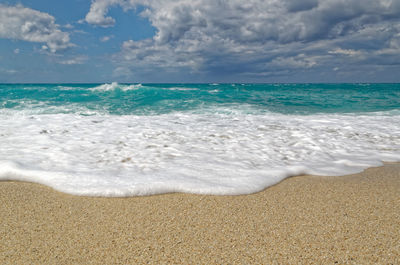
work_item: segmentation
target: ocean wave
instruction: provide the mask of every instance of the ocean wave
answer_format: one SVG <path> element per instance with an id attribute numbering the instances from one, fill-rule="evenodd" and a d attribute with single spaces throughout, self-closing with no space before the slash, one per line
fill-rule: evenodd
<path id="1" fill-rule="evenodd" d="M 122 90 L 122 91 L 137 90 L 143 88 L 143 85 L 139 83 L 140 84 L 134 84 L 128 85 L 124 84 L 120 84 L 116 82 L 111 82 L 113 83 L 107 83 L 91 88 L 90 89 L 90 90 L 95 91 L 109 91 Z"/>

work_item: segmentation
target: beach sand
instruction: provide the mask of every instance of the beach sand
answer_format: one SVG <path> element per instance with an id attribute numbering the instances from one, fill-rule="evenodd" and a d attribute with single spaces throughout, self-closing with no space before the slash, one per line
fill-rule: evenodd
<path id="1" fill-rule="evenodd" d="M 257 194 L 241 196 L 212 196 L 176 194 L 128 198 L 97 198 L 79 197 L 61 193 L 41 185 L 21 182 L 0 182 L 0 264 L 215 264 L 400 264 L 400 163 L 390 163 L 382 167 L 369 169 L 359 174 L 337 177 L 300 176 L 290 178 Z"/>

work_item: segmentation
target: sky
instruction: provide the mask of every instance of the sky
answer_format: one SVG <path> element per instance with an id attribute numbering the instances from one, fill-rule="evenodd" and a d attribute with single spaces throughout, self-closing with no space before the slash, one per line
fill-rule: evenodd
<path id="1" fill-rule="evenodd" d="M 175 83 L 228 82 L 302 82 L 400 82 L 400 0 L 91 0 L 66 0 L 62 1 L 46 0 L 0 0 L 0 83 L 104 83 L 108 82 L 147 83 L 171 82 Z"/>

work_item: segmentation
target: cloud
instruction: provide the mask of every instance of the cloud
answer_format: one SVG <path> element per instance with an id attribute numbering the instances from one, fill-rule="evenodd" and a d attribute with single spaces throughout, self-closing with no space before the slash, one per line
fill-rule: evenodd
<path id="1" fill-rule="evenodd" d="M 66 65 L 71 65 L 84 64 L 88 59 L 88 57 L 86 56 L 80 55 L 72 58 L 58 61 L 58 63 Z"/>
<path id="2" fill-rule="evenodd" d="M 112 35 L 108 36 L 104 36 L 100 38 L 101 43 L 102 42 L 106 42 L 110 40 L 110 39 L 114 37 L 115 36 Z"/>
<path id="3" fill-rule="evenodd" d="M 109 27 L 114 25 L 115 23 L 115 19 L 106 16 L 110 6 L 118 4 L 123 4 L 124 1 L 118 0 L 95 0 L 97 1 L 92 1 L 92 3 L 90 9 L 85 18 L 85 21 L 90 24 L 105 27 Z"/>
<path id="4" fill-rule="evenodd" d="M 140 6 L 144 7 L 140 15 L 146 18 L 156 30 L 155 36 L 150 39 L 136 41 L 128 40 L 122 44 L 121 53 L 114 58 L 120 73 L 136 72 L 146 68 L 175 70 L 179 71 L 185 67 L 194 73 L 253 74 L 259 73 L 263 76 L 270 71 L 274 72 L 277 68 L 291 72 L 294 68 L 303 69 L 332 69 L 338 65 L 346 64 L 346 56 L 368 61 L 368 54 L 374 57 L 379 64 L 386 60 L 383 56 L 388 53 L 395 53 L 398 49 L 398 34 L 400 34 L 400 0 L 394 0 L 278 0 L 234 0 L 226 1 L 204 0 L 94 0 L 86 17 L 88 23 L 103 26 L 112 26 L 117 21 L 107 14 L 110 6 L 121 6 L 125 10 L 134 9 Z M 122 71 L 124 67 L 132 71 Z"/>
<path id="5" fill-rule="evenodd" d="M 20 5 L 12 6 L 0 5 L 0 38 L 13 39 L 31 42 L 45 43 L 44 47 L 53 53 L 74 46 L 70 42 L 69 34 L 60 30 L 59 25 L 55 23 L 54 17 L 46 13 L 40 12 Z"/>
<path id="6" fill-rule="evenodd" d="M 278 57 L 274 59 L 271 63 L 284 68 L 289 68 L 287 67 L 294 68 L 310 68 L 317 65 L 317 58 L 309 57 L 308 57 L 304 54 L 299 54 L 299 55 L 291 57 Z"/>
<path id="7" fill-rule="evenodd" d="M 18 73 L 18 71 L 13 69 L 9 69 L 11 70 L 5 70 L 5 73 L 13 75 L 14 74 Z"/>
<path id="8" fill-rule="evenodd" d="M 318 0 L 286 0 L 284 2 L 288 11 L 290 12 L 294 12 L 303 11 L 309 10 L 317 7 L 319 3 L 318 4 Z"/>
<path id="9" fill-rule="evenodd" d="M 334 50 L 332 50 L 327 53 L 332 54 L 345 55 L 350 56 L 358 56 L 362 54 L 362 52 L 351 49 L 347 49 L 337 48 Z"/>
<path id="10" fill-rule="evenodd" d="M 68 23 L 68 24 L 61 26 L 67 29 L 73 29 L 74 27 L 74 26 Z"/>

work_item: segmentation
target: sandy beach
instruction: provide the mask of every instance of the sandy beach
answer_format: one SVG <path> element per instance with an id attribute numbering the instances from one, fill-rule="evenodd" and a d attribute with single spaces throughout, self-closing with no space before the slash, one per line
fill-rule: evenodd
<path id="1" fill-rule="evenodd" d="M 182 194 L 170 194 L 144 197 L 124 198 L 97 198 L 79 197 L 61 193 L 41 185 L 21 182 L 0 182 L 0 264 L 312 264 L 400 264 L 400 163 L 391 163 L 379 168 L 371 168 L 360 174 L 336 177 L 302 176 L 290 178 L 257 194 L 241 196 L 209 196 Z"/>

